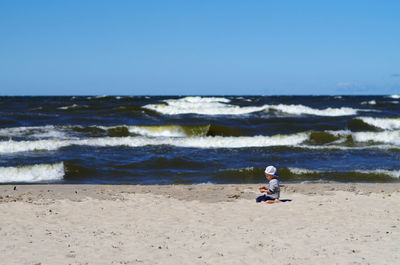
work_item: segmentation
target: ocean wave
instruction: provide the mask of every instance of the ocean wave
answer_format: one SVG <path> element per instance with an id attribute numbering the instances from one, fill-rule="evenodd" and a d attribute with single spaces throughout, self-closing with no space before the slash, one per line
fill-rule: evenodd
<path id="1" fill-rule="evenodd" d="M 297 168 L 289 167 L 287 168 L 291 173 L 296 174 L 312 174 L 319 173 L 324 172 L 319 170 L 314 170 L 302 168 Z"/>
<path id="2" fill-rule="evenodd" d="M 152 137 L 194 137 L 217 136 L 246 136 L 247 134 L 243 132 L 239 129 L 232 127 L 213 125 L 215 124 L 189 125 L 170 125 L 149 125 L 131 126 L 127 126 L 128 131 L 133 134 Z"/>
<path id="3" fill-rule="evenodd" d="M 68 137 L 67 133 L 64 131 L 63 127 L 59 127 L 51 125 L 46 125 L 48 126 L 40 126 L 24 127 L 26 126 L 19 127 L 1 128 L 0 131 L 0 136 L 7 137 L 20 137 L 39 138 L 41 139 L 46 138 L 50 138 L 63 139 Z"/>
<path id="4" fill-rule="evenodd" d="M 360 142 L 369 142 L 382 143 L 400 145 L 400 131 L 385 131 L 381 132 L 361 132 L 353 133 L 352 136 L 355 141 Z"/>
<path id="5" fill-rule="evenodd" d="M 293 147 L 297 148 L 315 150 L 339 150 L 343 151 L 354 150 L 373 150 L 371 149 L 380 150 L 389 150 L 398 152 L 400 151 L 400 147 L 388 144 L 376 144 L 361 146 L 355 146 L 335 145 L 334 144 L 328 145 L 320 145 L 318 146 L 306 145 L 301 144 Z"/>
<path id="6" fill-rule="evenodd" d="M 157 137 L 181 137 L 206 136 L 210 128 L 210 124 L 205 125 L 160 125 L 138 126 L 127 126 L 130 133 L 146 136 Z"/>
<path id="7" fill-rule="evenodd" d="M 230 102 L 230 100 L 225 98 L 205 97 L 186 97 L 179 99 L 171 99 L 163 100 L 164 103 L 158 104 L 149 104 L 142 107 L 144 108 L 158 112 L 163 114 L 172 115 L 188 114 L 211 115 L 242 115 L 265 110 L 265 107 L 243 107 L 227 104 L 225 104 Z"/>
<path id="8" fill-rule="evenodd" d="M 332 116 L 330 117 L 339 116 L 348 116 L 358 114 L 356 113 L 360 110 L 356 109 L 346 107 L 336 108 L 316 109 L 312 108 L 302 105 L 293 105 L 295 104 L 289 105 L 280 104 L 278 105 L 264 105 L 269 109 L 277 110 L 284 113 L 286 113 L 296 115 L 300 115 L 307 114 L 305 115 L 326 116 Z"/>
<path id="9" fill-rule="evenodd" d="M 71 140 L 58 140 L 52 139 L 54 140 L 47 140 L 25 141 L 16 141 L 12 140 L 6 141 L 0 141 L 0 154 L 9 153 L 27 152 L 34 151 L 53 151 L 73 144 Z"/>
<path id="10" fill-rule="evenodd" d="M 36 151 L 52 151 L 60 148 L 74 145 L 83 146 L 111 147 L 116 146 L 141 147 L 144 146 L 169 145 L 178 147 L 195 148 L 237 148 L 256 147 L 281 146 L 290 146 L 299 144 L 308 138 L 307 133 L 301 133 L 292 135 L 259 136 L 251 137 L 224 137 L 220 136 L 210 137 L 191 137 L 181 138 L 167 137 L 153 138 L 139 136 L 137 137 L 104 137 L 84 139 L 74 140 L 49 140 L 27 141 L 14 141 L 12 140 L 0 142 L 0 153 L 10 153 Z"/>
<path id="11" fill-rule="evenodd" d="M 384 147 L 388 149 L 388 146 L 399 147 L 400 143 L 400 131 L 396 130 L 392 131 L 370 132 L 353 132 L 345 130 L 341 130 L 339 131 L 310 132 L 309 133 L 309 141 L 305 142 L 311 146 L 313 145 L 325 147 L 333 146 L 338 147 L 341 145 L 345 148 L 352 147 L 359 147 L 364 148 L 366 143 L 367 147 L 371 147 L 376 146 L 380 144 L 388 144 Z M 357 146 L 357 144 L 362 144 L 361 146 Z"/>
<path id="12" fill-rule="evenodd" d="M 290 167 L 282 167 L 278 169 L 278 173 L 282 181 L 295 182 L 317 182 L 332 181 L 355 182 L 389 182 L 398 181 L 400 177 L 400 170 L 375 169 L 373 170 L 354 170 L 346 171 L 324 170 Z M 222 170 L 215 173 L 213 179 L 218 183 L 230 182 L 237 183 L 256 183 L 260 181 L 264 175 L 263 168 L 252 167 L 248 168 L 241 168 Z"/>
<path id="13" fill-rule="evenodd" d="M 28 141 L 18 141 L 10 140 L 0 142 L 0 153 L 10 153 L 36 151 L 53 151 L 65 147 L 74 145 L 81 146 L 96 146 L 101 147 L 124 146 L 135 147 L 165 145 L 190 148 L 237 148 L 258 147 L 287 146 L 316 149 L 338 149 L 393 148 L 399 148 L 400 144 L 400 131 L 364 132 L 336 131 L 311 132 L 302 132 L 294 134 L 284 135 L 279 134 L 271 136 L 240 136 L 236 137 L 212 136 L 174 137 L 155 137 L 137 136 L 115 137 L 103 137 L 80 139 L 59 139 Z M 205 125 L 204 130 L 207 129 Z"/>
<path id="14" fill-rule="evenodd" d="M 110 126 L 93 126 L 89 128 L 85 127 L 79 128 L 79 130 L 94 131 L 100 129 L 104 131 L 109 136 L 131 136 L 136 135 L 152 137 L 192 137 L 215 136 L 244 136 L 242 132 L 235 128 L 223 126 L 219 126 L 210 124 L 190 125 L 166 124 L 162 125 L 132 125 Z M 119 130 L 120 132 L 119 134 L 115 133 Z M 127 131 L 123 134 L 122 131 Z"/>
<path id="15" fill-rule="evenodd" d="M 399 179 L 400 177 L 400 170 L 389 170 L 381 169 L 378 169 L 374 170 L 355 170 L 355 172 L 358 172 L 364 174 L 370 174 L 385 175 L 390 176 L 390 177 Z"/>
<path id="16" fill-rule="evenodd" d="M 89 126 L 72 125 L 54 126 L 53 125 L 29 127 L 13 127 L 0 129 L 0 136 L 13 139 L 16 138 L 24 138 L 19 140 L 40 139 L 75 139 L 78 137 L 103 137 L 108 136 L 113 137 L 134 136 L 138 135 L 152 137 L 190 137 L 213 136 L 245 136 L 248 135 L 240 131 L 242 130 L 231 127 L 215 125 L 211 124 L 187 125 L 171 124 L 164 124 L 160 125 L 129 125 L 101 126 L 97 125 Z"/>
<path id="17" fill-rule="evenodd" d="M 56 109 L 63 110 L 73 110 L 86 109 L 89 107 L 86 105 L 80 105 L 75 104 L 67 106 L 59 107 Z"/>
<path id="18" fill-rule="evenodd" d="M 28 165 L 16 167 L 0 167 L 0 183 L 19 182 L 32 182 L 49 181 L 53 181 L 62 180 L 65 174 L 64 170 L 64 166 L 63 161 L 59 163 L 49 164 L 44 164 Z"/>
<path id="19" fill-rule="evenodd" d="M 400 129 L 400 118 L 384 118 L 364 117 L 357 117 L 356 119 L 363 121 L 365 123 L 373 126 L 379 128 L 386 130 L 393 130 Z"/>
<path id="20" fill-rule="evenodd" d="M 271 146 L 288 145 L 295 145 L 304 141 L 308 138 L 306 133 L 299 133 L 301 134 L 287 135 L 277 135 L 269 137 L 267 136 L 241 137 L 224 137 L 220 136 L 210 137 L 200 137 L 178 138 L 153 138 L 143 137 L 105 138 L 97 138 L 71 141 L 70 144 L 96 146 L 117 146 L 121 145 L 133 147 L 137 147 L 149 145 L 169 145 L 178 147 L 197 148 L 234 148 L 257 147 Z"/>
<path id="21" fill-rule="evenodd" d="M 206 103 L 210 103 L 219 102 L 228 103 L 232 100 L 222 97 L 207 97 L 193 96 L 189 96 L 177 100 L 171 99 L 173 100 L 166 100 L 166 102 L 178 102 L 176 101 L 182 102 L 180 101 L 195 103 L 202 103 L 200 104 Z"/>
<path id="22" fill-rule="evenodd" d="M 362 181 L 366 181 L 371 180 L 375 178 L 375 181 L 384 180 L 384 178 L 400 179 L 400 170 L 375 169 L 373 170 L 362 170 L 342 171 L 322 170 L 318 170 L 299 168 L 288 167 L 282 169 L 278 171 L 282 176 L 286 176 L 288 180 L 289 179 L 301 178 L 308 177 L 317 180 L 323 179 L 336 180 L 341 181 L 339 180 Z"/>
<path id="23" fill-rule="evenodd" d="M 395 99 L 400 99 L 400 95 L 392 95 L 388 97 Z"/>
<path id="24" fill-rule="evenodd" d="M 372 101 L 366 101 L 360 103 L 363 105 L 375 105 L 378 103 L 374 100 L 370 100 Z"/>
<path id="25" fill-rule="evenodd" d="M 103 99 L 111 97 L 108 95 L 98 95 L 96 96 L 92 96 L 85 98 L 89 100 L 96 99 Z"/>
<path id="26" fill-rule="evenodd" d="M 168 115 L 192 114 L 205 115 L 242 115 L 264 111 L 277 111 L 288 114 L 295 115 L 335 116 L 344 116 L 355 115 L 360 110 L 346 107 L 336 108 L 317 109 L 302 105 L 297 105 L 293 104 L 289 105 L 282 104 L 274 105 L 252 106 L 247 106 L 241 107 L 236 105 L 226 104 L 230 102 L 230 100 L 225 98 L 192 97 L 191 97 L 187 97 L 179 99 L 173 99 L 163 100 L 163 103 L 157 104 L 149 104 L 142 107 L 144 108 Z"/>

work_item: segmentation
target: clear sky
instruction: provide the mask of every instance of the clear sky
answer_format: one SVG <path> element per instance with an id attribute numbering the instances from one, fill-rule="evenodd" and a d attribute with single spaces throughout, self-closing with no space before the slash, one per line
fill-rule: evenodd
<path id="1" fill-rule="evenodd" d="M 0 0 L 0 95 L 201 95 L 210 94 L 231 95 L 334 94 L 400 94 L 400 1 L 350 1 L 283 1 L 242 1 L 141 0 L 122 1 L 118 0 L 103 1 L 99 0 L 32 1 Z"/>

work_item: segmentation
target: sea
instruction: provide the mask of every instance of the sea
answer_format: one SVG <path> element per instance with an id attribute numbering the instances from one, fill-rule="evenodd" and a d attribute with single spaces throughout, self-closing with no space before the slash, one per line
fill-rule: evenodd
<path id="1" fill-rule="evenodd" d="M 92 96 L 0 97 L 0 184 L 42 183 L 63 184 L 191 184 L 260 183 L 266 181 L 263 172 L 266 166 L 273 165 L 277 168 L 282 183 L 334 182 L 367 182 L 372 183 L 400 181 L 400 95 L 382 95 L 377 96 Z"/>

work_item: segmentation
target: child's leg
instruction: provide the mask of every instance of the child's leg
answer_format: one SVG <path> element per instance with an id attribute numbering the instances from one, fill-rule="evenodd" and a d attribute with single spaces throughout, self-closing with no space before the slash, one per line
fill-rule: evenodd
<path id="1" fill-rule="evenodd" d="M 276 199 L 272 197 L 267 195 L 263 195 L 256 198 L 256 200 L 257 203 L 265 203 L 269 201 L 273 201 Z"/>
<path id="2" fill-rule="evenodd" d="M 268 200 L 260 202 L 262 203 L 266 203 L 270 204 L 282 202 L 278 199 L 273 199 L 275 200 Z"/>
<path id="3" fill-rule="evenodd" d="M 262 195 L 256 198 L 256 202 L 259 203 L 265 201 L 266 201 L 266 195 Z"/>

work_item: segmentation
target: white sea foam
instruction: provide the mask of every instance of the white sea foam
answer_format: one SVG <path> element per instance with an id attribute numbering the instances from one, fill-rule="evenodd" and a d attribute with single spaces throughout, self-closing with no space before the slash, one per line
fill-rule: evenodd
<path id="1" fill-rule="evenodd" d="M 86 108 L 89 106 L 85 105 L 81 105 L 73 104 L 74 105 L 60 107 L 56 109 L 65 110 L 67 110 L 79 108 Z"/>
<path id="2" fill-rule="evenodd" d="M 208 182 L 204 182 L 195 184 L 192 185 L 204 186 L 202 185 L 212 185 L 217 183 L 215 183 L 210 181 L 206 181 Z"/>
<path id="3" fill-rule="evenodd" d="M 202 136 L 206 136 L 209 129 L 210 125 L 189 126 L 179 125 L 153 125 L 149 126 L 143 125 L 145 126 L 127 126 L 130 133 L 132 133 L 144 136 L 155 137 L 185 137 Z"/>
<path id="4" fill-rule="evenodd" d="M 187 136 L 185 131 L 184 131 L 182 127 L 178 126 L 170 126 L 169 128 L 144 126 L 128 126 L 129 133 L 133 133 L 145 136 L 156 137 L 183 137 Z"/>
<path id="5" fill-rule="evenodd" d="M 390 98 L 396 99 L 400 99 L 400 95 L 391 95 Z"/>
<path id="6" fill-rule="evenodd" d="M 341 130 L 337 131 L 325 131 L 331 134 L 342 138 L 338 140 L 333 143 L 340 143 L 346 140 L 346 136 L 352 136 L 353 140 L 356 142 L 362 143 L 371 142 L 371 144 L 376 143 L 382 143 L 391 145 L 391 147 L 398 146 L 400 145 L 400 131 L 398 130 L 389 131 L 375 132 L 353 132 L 346 130 Z M 385 148 L 389 148 L 386 145 Z M 372 147 L 373 145 L 369 146 Z M 325 147 L 327 146 L 322 146 Z"/>
<path id="7" fill-rule="evenodd" d="M 400 170 L 391 170 L 377 169 L 375 170 L 358 170 L 354 171 L 357 172 L 367 174 L 382 174 L 387 175 L 393 178 L 400 178 Z"/>
<path id="8" fill-rule="evenodd" d="M 235 99 L 244 100 L 242 101 L 252 102 L 252 100 L 247 98 L 242 97 L 238 97 Z"/>
<path id="9" fill-rule="evenodd" d="M 400 147 L 388 144 L 379 144 L 364 146 L 353 146 L 333 145 L 322 145 L 318 146 L 302 145 L 303 144 L 295 146 L 295 147 L 304 149 L 319 150 L 368 150 L 372 149 L 383 150 L 396 149 L 400 150 Z"/>
<path id="10" fill-rule="evenodd" d="M 108 97 L 108 95 L 100 95 L 96 96 L 92 96 L 86 98 L 89 100 L 94 99 L 99 99 Z"/>
<path id="11" fill-rule="evenodd" d="M 270 109 L 275 109 L 282 112 L 290 114 L 298 115 L 307 114 L 305 115 L 327 116 L 344 116 L 353 115 L 357 114 L 357 109 L 347 108 L 344 107 L 340 108 L 336 108 L 316 109 L 312 108 L 302 105 L 288 105 L 281 104 L 277 105 L 266 105 Z"/>
<path id="12" fill-rule="evenodd" d="M 334 131 L 326 131 L 345 139 L 347 136 L 351 135 L 356 143 L 368 143 L 368 146 L 342 146 L 340 139 L 332 144 L 328 145 L 320 145 L 316 146 L 303 144 L 310 139 L 310 132 L 303 132 L 289 135 L 285 135 L 241 137 L 205 136 L 201 137 L 196 136 L 192 137 L 152 137 L 141 136 L 121 137 L 105 137 L 82 139 L 59 139 L 28 141 L 14 141 L 12 140 L 0 142 L 0 153 L 9 153 L 39 151 L 52 151 L 64 147 L 73 145 L 84 146 L 96 146 L 100 147 L 119 146 L 139 147 L 144 146 L 169 145 L 178 147 L 197 148 L 235 148 L 258 147 L 283 146 L 289 146 L 312 149 L 340 149 L 344 150 L 377 148 L 380 149 L 399 148 L 400 144 L 400 131 L 366 132 Z"/>
<path id="13" fill-rule="evenodd" d="M 46 125 L 48 126 L 25 127 L 26 126 L 21 127 L 17 127 L 5 128 L 0 129 L 0 136 L 8 137 L 12 138 L 13 137 L 28 137 L 40 139 L 49 138 L 63 139 L 67 138 L 67 134 L 66 133 L 63 129 L 62 127 L 58 127 L 51 125 Z"/>
<path id="14" fill-rule="evenodd" d="M 296 174 L 310 174 L 323 172 L 323 171 L 307 169 L 301 168 L 296 168 L 290 167 L 288 168 L 291 173 Z"/>
<path id="15" fill-rule="evenodd" d="M 383 118 L 365 117 L 358 117 L 357 119 L 361 120 L 364 122 L 373 126 L 387 130 L 393 130 L 400 129 L 400 118 Z"/>
<path id="16" fill-rule="evenodd" d="M 378 169 L 374 170 L 356 170 L 352 172 L 357 172 L 365 174 L 382 174 L 395 178 L 400 178 L 400 170 L 391 170 Z M 325 173 L 329 173 L 332 171 L 327 171 L 315 170 L 300 168 L 295 168 L 289 167 L 288 170 L 294 174 L 302 175 L 303 174 Z"/>
<path id="17" fill-rule="evenodd" d="M 28 182 L 49 181 L 62 180 L 64 175 L 64 165 L 62 161 L 61 163 L 49 164 L 44 164 L 30 165 L 15 167 L 0 167 L 0 183 L 15 182 Z"/>
<path id="18" fill-rule="evenodd" d="M 190 97 L 185 97 L 177 100 L 171 99 L 173 100 L 165 100 L 168 102 L 175 102 L 177 101 L 182 102 L 201 103 L 209 103 L 218 102 L 229 103 L 230 101 L 229 99 L 222 97 L 205 97 L 193 96 L 195 97 L 188 96 Z"/>
<path id="19" fill-rule="evenodd" d="M 290 146 L 299 144 L 308 139 L 308 135 L 305 133 L 298 133 L 300 134 L 288 135 L 277 135 L 269 137 L 267 136 L 241 137 L 224 137 L 220 136 L 210 137 L 200 137 L 178 138 L 158 138 L 136 137 L 132 137 L 114 138 L 110 137 L 106 138 L 95 138 L 83 140 L 73 141 L 76 144 L 96 146 L 117 146 L 121 145 L 135 147 L 150 145 L 168 145 L 180 147 L 197 148 L 234 148 L 255 147 L 278 146 Z"/>
<path id="20" fill-rule="evenodd" d="M 168 145 L 180 147 L 195 148 L 234 148 L 257 147 L 280 146 L 291 146 L 299 144 L 308 139 L 308 133 L 297 133 L 299 134 L 287 135 L 264 136 L 244 137 L 225 137 L 219 136 L 211 137 L 186 137 L 182 138 L 160 137 L 156 138 L 142 137 L 114 137 L 94 138 L 74 140 L 49 140 L 27 141 L 14 141 L 12 140 L 0 142 L 0 153 L 10 153 L 46 150 L 50 151 L 73 145 L 80 145 L 106 147 L 111 146 L 121 146 L 138 147 L 150 145 Z"/>
<path id="21" fill-rule="evenodd" d="M 71 141 L 65 140 L 48 140 L 26 141 L 16 141 L 11 140 L 7 141 L 4 141 L 0 142 L 0 154 L 3 153 L 14 153 L 21 152 L 38 151 L 42 150 L 51 151 L 59 149 L 59 148 L 71 145 Z"/>
<path id="22" fill-rule="evenodd" d="M 400 145 L 400 131 L 398 130 L 389 131 L 375 132 L 352 132 L 348 130 L 343 130 L 333 131 L 327 130 L 329 131 L 324 131 L 341 138 L 339 140 L 334 142 L 335 143 L 339 143 L 343 142 L 344 139 L 345 141 L 347 136 L 352 136 L 352 137 L 355 142 L 364 143 L 366 142 L 381 143 L 396 145 Z"/>
<path id="23" fill-rule="evenodd" d="M 184 97 L 186 98 L 165 100 L 160 104 L 149 104 L 142 107 L 169 115 L 189 114 L 212 115 L 240 115 L 263 111 L 276 110 L 285 113 L 295 115 L 302 115 L 333 116 L 341 116 L 354 115 L 360 110 L 345 107 L 339 108 L 316 109 L 302 105 L 287 105 L 283 104 L 275 105 L 251 106 L 240 107 L 240 106 L 228 104 L 230 100 L 225 98 L 203 97 Z"/>
<path id="24" fill-rule="evenodd" d="M 109 126 L 93 126 L 105 130 L 121 127 L 126 127 L 130 133 L 131 133 L 143 136 L 154 137 L 185 137 L 202 136 L 206 136 L 207 133 L 211 125 L 192 125 L 194 126 L 186 125 L 188 126 L 182 125 L 170 125 L 131 125 Z"/>
<path id="25" fill-rule="evenodd" d="M 370 100 L 372 101 L 367 101 L 360 103 L 363 105 L 369 105 L 367 104 L 372 105 L 376 105 L 376 101 L 374 100 Z"/>
<path id="26" fill-rule="evenodd" d="M 207 133 L 210 125 L 200 125 L 196 126 L 174 125 L 120 125 L 118 126 L 90 126 L 93 128 L 98 128 L 107 131 L 107 130 L 122 127 L 126 127 L 130 133 L 152 137 L 176 137 L 205 136 Z M 18 127 L 4 128 L 0 129 L 0 136 L 12 138 L 19 137 L 24 137 L 38 139 L 70 139 L 77 133 L 72 131 L 73 127 L 78 128 L 84 128 L 86 127 L 75 125 L 77 126 L 60 126 L 46 125 L 48 126 L 24 127 Z"/>
<path id="27" fill-rule="evenodd" d="M 384 143 L 389 144 L 400 145 L 400 131 L 396 130 L 398 131 L 393 131 L 373 132 L 357 132 L 352 134 L 354 140 L 358 142 L 369 142 Z"/>
<path id="28" fill-rule="evenodd" d="M 169 115 L 189 114 L 212 115 L 242 115 L 265 110 L 265 106 L 257 107 L 243 107 L 227 104 L 231 100 L 224 98 L 216 98 L 212 97 L 208 98 L 198 97 L 184 97 L 186 98 L 164 100 L 165 103 L 159 104 L 151 104 L 143 106 L 145 108 Z"/>

